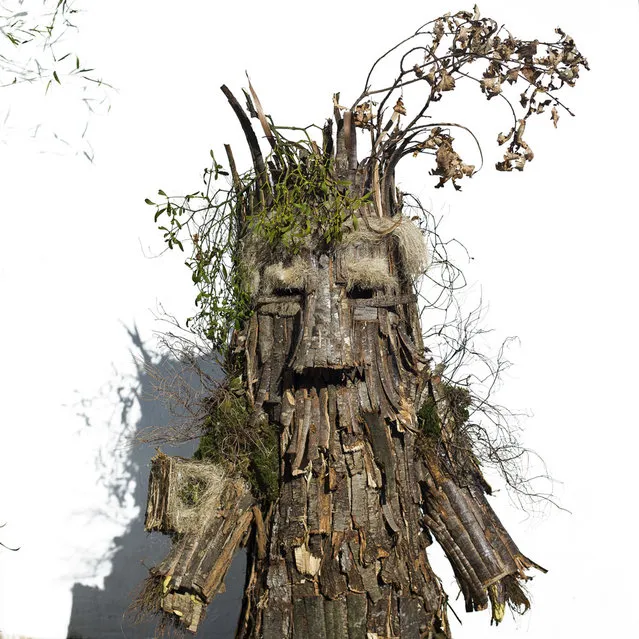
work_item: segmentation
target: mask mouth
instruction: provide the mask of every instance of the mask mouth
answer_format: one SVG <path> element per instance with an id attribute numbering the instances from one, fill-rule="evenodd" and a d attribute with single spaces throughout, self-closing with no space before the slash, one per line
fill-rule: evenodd
<path id="1" fill-rule="evenodd" d="M 371 288 L 367 288 L 356 285 L 346 292 L 349 299 L 372 299 L 375 291 Z"/>
<path id="2" fill-rule="evenodd" d="M 300 371 L 296 371 L 293 376 L 293 384 L 295 388 L 319 388 L 331 386 L 342 386 L 346 385 L 348 381 L 353 381 L 364 376 L 361 367 L 348 366 L 346 367 L 313 367 L 305 368 Z"/>

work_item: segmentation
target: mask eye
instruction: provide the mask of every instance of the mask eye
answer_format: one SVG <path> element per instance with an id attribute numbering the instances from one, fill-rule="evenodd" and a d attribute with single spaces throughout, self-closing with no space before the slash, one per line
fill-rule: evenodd
<path id="1" fill-rule="evenodd" d="M 361 286 L 355 286 L 346 292 L 347 298 L 352 299 L 372 299 L 374 291 L 373 289 Z"/>

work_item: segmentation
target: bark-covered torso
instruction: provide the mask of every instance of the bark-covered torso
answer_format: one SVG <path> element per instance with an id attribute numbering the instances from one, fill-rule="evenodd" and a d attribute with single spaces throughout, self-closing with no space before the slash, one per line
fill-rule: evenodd
<path id="1" fill-rule="evenodd" d="M 166 458 L 155 461 L 147 527 L 175 533 L 178 539 L 170 556 L 152 572 L 160 609 L 194 631 L 202 611 L 220 589 L 234 551 L 247 543 L 249 555 L 245 600 L 238 633 L 240 637 L 357 639 L 450 637 L 446 596 L 428 561 L 428 549 L 435 537 L 449 558 L 469 611 L 484 609 L 491 603 L 494 621 L 502 620 L 506 602 L 527 608 L 528 601 L 519 584 L 533 563 L 521 554 L 486 500 L 488 488 L 471 450 L 459 433 L 461 411 L 440 379 L 423 344 L 415 288 L 415 277 L 424 271 L 426 259 L 423 233 L 402 211 L 391 173 L 379 187 L 377 166 L 357 163 L 354 126 L 349 115 L 339 125 L 334 161 L 331 136 L 313 161 L 336 173 L 335 185 L 345 183 L 344 202 L 358 202 L 331 239 L 312 230 L 313 215 L 330 222 L 331 207 L 343 206 L 335 189 L 329 200 L 303 202 L 311 231 L 293 246 L 284 233 L 281 245 L 263 234 L 279 211 L 278 180 L 282 179 L 282 159 L 266 170 L 247 118 L 234 103 L 255 157 L 262 216 L 239 236 L 235 259 L 249 290 L 251 311 L 234 334 L 228 356 L 241 389 L 232 396 L 242 406 L 242 432 L 273 438 L 273 446 L 249 448 L 244 482 L 231 473 L 219 480 L 224 486 L 213 492 L 204 468 L 213 461 L 225 465 L 215 454 L 217 437 L 224 434 L 224 412 L 207 434 L 210 454 L 181 473 L 159 472 Z M 177 497 L 170 504 L 165 494 L 183 495 L 182 487 L 204 482 L 200 524 L 181 532 L 161 513 L 184 506 Z M 310 166 L 304 157 L 295 168 Z M 357 200 L 371 188 L 371 197 Z"/>
<path id="2" fill-rule="evenodd" d="M 421 517 L 423 469 L 417 461 L 415 406 L 427 383 L 428 369 L 424 357 L 412 283 L 402 276 L 396 235 L 356 232 L 331 254 L 307 253 L 309 267 L 303 280 L 291 284 L 285 271 L 266 296 L 257 298 L 257 310 L 246 330 L 247 378 L 256 409 L 279 428 L 282 457 L 281 494 L 270 515 L 271 532 L 268 558 L 258 565 L 254 597 L 267 603 L 252 612 L 251 633 L 265 637 L 350 636 L 418 636 L 419 629 L 446 628 L 445 598 L 428 562 L 426 550 L 431 541 Z"/>

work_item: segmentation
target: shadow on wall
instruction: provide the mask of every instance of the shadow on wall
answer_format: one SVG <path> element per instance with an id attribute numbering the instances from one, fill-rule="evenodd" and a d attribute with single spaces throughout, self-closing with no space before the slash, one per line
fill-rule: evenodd
<path id="1" fill-rule="evenodd" d="M 72 590 L 72 607 L 67 639 L 143 639 L 155 637 L 159 617 L 136 623 L 132 614 L 128 609 L 148 573 L 148 569 L 158 563 L 170 550 L 171 539 L 158 533 L 145 533 L 144 528 L 150 461 L 155 453 L 155 445 L 140 444 L 129 449 L 124 464 L 124 475 L 103 464 L 105 479 L 112 496 L 122 504 L 130 494 L 140 513 L 130 523 L 126 533 L 114 539 L 114 548 L 110 556 L 113 571 L 105 578 L 104 589 L 75 583 Z M 153 380 L 147 369 L 150 364 L 162 375 L 168 375 L 174 363 L 169 357 L 157 355 L 145 347 L 136 328 L 128 332 L 133 344 L 131 351 L 138 362 L 136 379 L 113 379 L 118 399 L 118 416 L 119 438 L 122 443 L 147 429 L 167 425 L 172 417 L 162 401 L 150 399 L 155 395 Z M 196 636 L 219 639 L 233 638 L 239 616 L 244 585 L 246 560 L 245 553 L 241 552 L 235 557 L 225 581 L 226 592 L 218 595 L 210 606 Z M 177 446 L 162 446 L 167 454 L 190 457 L 197 446 L 197 441 Z M 142 415 L 135 424 L 131 424 L 131 410 L 138 401 Z M 90 419 L 85 415 L 86 422 L 90 425 Z"/>

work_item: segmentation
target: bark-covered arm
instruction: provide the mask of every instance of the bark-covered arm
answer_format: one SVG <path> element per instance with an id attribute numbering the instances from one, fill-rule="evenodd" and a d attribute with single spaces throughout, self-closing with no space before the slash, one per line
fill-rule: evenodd
<path id="1" fill-rule="evenodd" d="M 235 553 L 245 539 L 254 519 L 253 508 L 256 502 L 244 481 L 229 477 L 215 464 L 172 457 L 159 453 L 152 461 L 145 527 L 146 531 L 158 531 L 175 536 L 172 549 L 162 562 L 151 569 L 151 575 L 147 581 L 145 606 L 146 610 L 164 613 L 190 631 L 195 632 L 207 606 L 216 594 L 223 591 L 225 577 Z"/>

